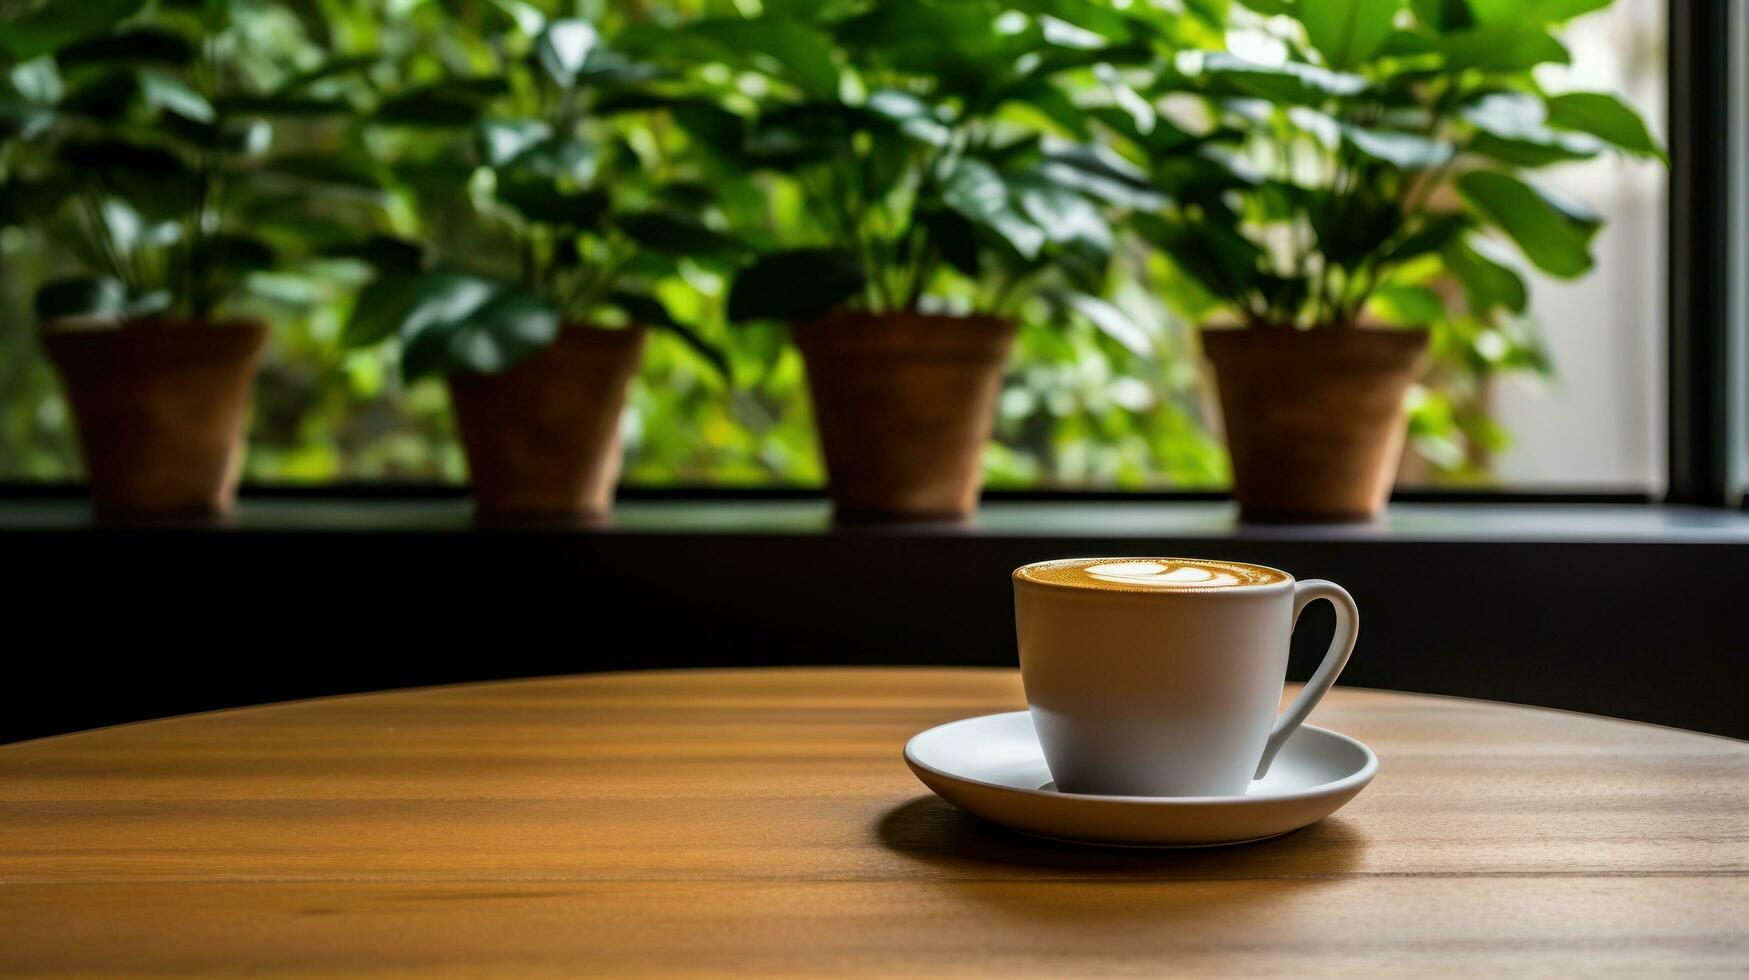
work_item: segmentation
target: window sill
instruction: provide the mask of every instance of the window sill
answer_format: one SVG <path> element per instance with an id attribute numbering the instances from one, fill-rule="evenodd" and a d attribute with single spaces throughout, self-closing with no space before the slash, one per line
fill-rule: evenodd
<path id="1" fill-rule="evenodd" d="M 561 535 L 691 535 L 1068 540 L 1101 539 L 1226 542 L 1315 541 L 1337 543 L 1486 542 L 1689 543 L 1749 545 L 1749 513 L 1689 506 L 1576 503 L 1394 503 L 1379 521 L 1355 524 L 1247 524 L 1237 521 L 1234 506 L 1224 501 L 993 501 L 966 521 L 837 524 L 824 501 L 816 499 L 622 499 L 611 516 L 599 521 L 476 521 L 465 498 L 392 498 L 301 497 L 244 499 L 236 514 L 221 521 L 172 521 L 96 525 L 81 499 L 0 499 L 0 533 L 88 530 L 303 533 L 547 533 Z"/>
<path id="2" fill-rule="evenodd" d="M 1749 564 L 1749 514 L 1687 507 L 1578 504 L 1397 504 L 1375 525 L 1241 526 L 1227 502 L 992 502 L 965 524 L 835 525 L 819 499 L 628 500 L 602 525 L 476 525 L 463 499 L 251 498 L 226 525 L 93 526 L 78 499 L 0 501 L 0 544 L 20 578 L 11 598 L 36 624 L 62 624 L 51 649 L 79 652 L 37 658 L 37 683 L 0 686 L 0 740 L 170 713 L 331 693 L 509 676 L 648 667 L 818 663 L 1011 665 L 1015 662 L 1009 570 L 1032 560 L 1073 555 L 1187 554 L 1257 562 L 1343 583 L 1357 598 L 1366 628 L 1344 681 L 1358 685 L 1519 701 L 1749 737 L 1741 694 L 1749 685 L 1749 617 L 1742 615 L 1741 580 Z M 1323 605 L 1310 607 L 1296 639 L 1291 675 L 1305 677 L 1330 630 Z"/>

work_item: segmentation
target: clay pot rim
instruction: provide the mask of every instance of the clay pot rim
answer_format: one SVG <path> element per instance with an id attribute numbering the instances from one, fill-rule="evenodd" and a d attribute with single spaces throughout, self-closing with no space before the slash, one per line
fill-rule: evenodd
<path id="1" fill-rule="evenodd" d="M 879 311 L 859 310 L 839 310 L 816 317 L 792 321 L 792 328 L 803 329 L 833 326 L 850 322 L 867 321 L 912 321 L 949 323 L 958 326 L 986 325 L 999 330 L 1015 326 L 1019 318 L 1000 314 L 977 312 L 963 314 L 908 310 Z"/>
<path id="2" fill-rule="evenodd" d="M 39 329 L 46 336 L 112 336 L 122 334 L 160 333 L 169 331 L 182 332 L 198 332 L 240 330 L 264 332 L 270 328 L 263 319 L 251 317 L 226 317 L 214 319 L 200 319 L 189 317 L 164 317 L 153 316 L 122 320 L 101 320 L 77 317 L 63 317 L 44 321 Z"/>
<path id="3" fill-rule="evenodd" d="M 805 357 L 836 357 L 877 358 L 889 361 L 945 361 L 1006 362 L 1019 325 L 1015 319 L 988 314 L 959 315 L 898 311 L 882 314 L 856 310 L 792 324 L 792 338 Z"/>
<path id="4" fill-rule="evenodd" d="M 1218 367 L 1224 363 L 1252 360 L 1263 362 L 1294 360 L 1290 367 L 1311 370 L 1380 368 L 1395 369 L 1400 365 L 1411 365 L 1422 360 L 1431 343 L 1431 330 L 1419 327 L 1358 326 L 1341 328 L 1280 329 L 1247 327 L 1231 328 L 1202 328 L 1200 336 L 1204 356 Z M 1312 357 L 1313 361 L 1305 364 L 1297 359 Z"/>
<path id="5" fill-rule="evenodd" d="M 554 338 L 547 346 L 553 346 L 568 340 L 574 343 L 579 341 L 596 342 L 628 342 L 655 329 L 646 324 L 634 322 L 619 327 L 605 326 L 585 320 L 563 320 Z"/>
<path id="6" fill-rule="evenodd" d="M 1363 323 L 1343 326 L 1327 325 L 1310 327 L 1286 326 L 1259 326 L 1228 322 L 1221 322 L 1198 326 L 1198 333 L 1207 336 L 1214 335 L 1229 336 L 1250 335 L 1274 337 L 1295 336 L 1370 336 L 1389 335 L 1430 336 L 1432 328 L 1427 326 L 1411 326 L 1377 323 Z"/>
<path id="7" fill-rule="evenodd" d="M 545 357 L 565 359 L 574 364 L 595 357 L 611 357 L 635 354 L 641 356 L 647 335 L 651 329 L 639 323 L 620 328 L 589 326 L 586 321 L 565 321 L 552 340 L 498 371 L 479 371 L 461 368 L 439 374 L 446 384 L 469 384 L 471 379 L 501 378 L 532 361 Z"/>
<path id="8" fill-rule="evenodd" d="M 238 358 L 256 359 L 266 345 L 270 330 L 263 320 L 231 319 L 208 325 L 200 321 L 181 321 L 182 326 L 135 326 L 43 329 L 38 343 L 50 359 L 65 366 L 75 361 L 105 362 L 115 366 L 132 364 L 149 371 L 152 365 L 219 363 Z"/>

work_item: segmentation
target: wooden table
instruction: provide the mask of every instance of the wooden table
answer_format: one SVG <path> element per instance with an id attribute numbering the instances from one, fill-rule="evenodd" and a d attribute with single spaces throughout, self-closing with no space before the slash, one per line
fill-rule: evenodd
<path id="1" fill-rule="evenodd" d="M 1100 851 L 1024 838 L 977 822 L 925 793 L 900 760 L 905 738 L 938 722 L 1022 705 L 1017 675 L 1007 671 L 903 670 L 766 670 L 602 675 L 453 687 L 296 703 L 147 723 L 0 748 L 0 973 L 608 974 L 1099 973 L 1194 974 L 1740 974 L 1749 969 L 1749 744 L 1590 717 L 1478 702 L 1337 689 L 1312 719 L 1371 743 L 1383 761 L 1376 783 L 1336 817 L 1273 842 L 1200 852 Z"/>

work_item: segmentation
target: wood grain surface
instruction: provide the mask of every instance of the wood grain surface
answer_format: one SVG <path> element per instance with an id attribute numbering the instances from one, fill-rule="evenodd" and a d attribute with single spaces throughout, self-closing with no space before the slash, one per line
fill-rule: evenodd
<path id="1" fill-rule="evenodd" d="M 1183 852 L 1097 850 L 1033 840 L 977 822 L 927 794 L 901 762 L 902 742 L 930 724 L 1023 706 L 1015 672 L 959 669 L 795 669 L 616 674 L 462 686 L 321 700 L 158 721 L 0 748 L 0 974 L 601 975 L 1043 974 L 1742 975 L 1749 970 L 1749 744 L 1603 719 L 1488 703 L 1337 688 L 1311 720 L 1368 742 L 1382 759 L 1376 782 L 1337 816 L 1281 839 L 1234 848 Z"/>

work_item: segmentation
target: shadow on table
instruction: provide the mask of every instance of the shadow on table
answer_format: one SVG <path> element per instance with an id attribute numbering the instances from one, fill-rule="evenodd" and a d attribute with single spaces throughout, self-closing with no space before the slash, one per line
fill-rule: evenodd
<path id="1" fill-rule="evenodd" d="M 973 816 L 936 797 L 921 796 L 884 813 L 874 828 L 881 846 L 952 877 L 965 876 L 1066 879 L 1234 879 L 1281 878 L 1312 879 L 1340 877 L 1358 867 L 1368 844 L 1353 823 L 1334 817 L 1274 839 L 1224 847 L 1179 849 L 1102 847 L 1054 841 L 1011 831 Z"/>
<path id="2" fill-rule="evenodd" d="M 1058 842 L 1019 834 L 982 821 L 931 795 L 895 807 L 879 817 L 874 828 L 880 846 L 918 863 L 927 883 L 935 889 L 941 912 L 970 932 L 996 922 L 1011 946 L 1043 955 L 1096 955 L 1111 948 L 1144 949 L 1162 957 L 1225 945 L 1254 943 L 1275 931 L 1316 931 L 1328 913 L 1326 890 L 1340 886 L 1361 865 L 1368 843 L 1354 822 L 1332 818 L 1272 840 L 1224 847 L 1191 849 L 1104 848 Z"/>

